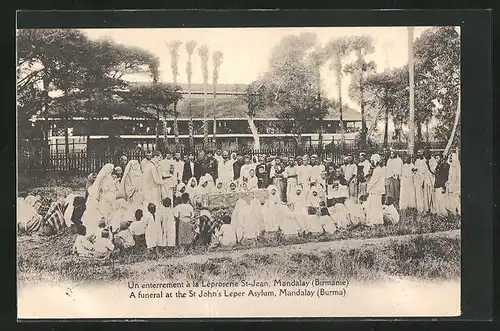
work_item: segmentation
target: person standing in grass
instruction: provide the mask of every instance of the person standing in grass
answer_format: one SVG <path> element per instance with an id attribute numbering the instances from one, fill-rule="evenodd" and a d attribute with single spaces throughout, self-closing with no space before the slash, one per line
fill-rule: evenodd
<path id="1" fill-rule="evenodd" d="M 178 221 L 178 236 L 177 240 L 179 245 L 184 246 L 191 244 L 193 239 L 193 226 L 194 210 L 190 202 L 190 197 L 188 193 L 183 193 L 181 199 L 181 204 L 177 205 L 174 209 L 174 216 Z"/>
<path id="2" fill-rule="evenodd" d="M 159 247 L 175 247 L 176 243 L 176 227 L 174 215 L 172 208 L 172 202 L 170 198 L 166 198 L 162 200 L 162 206 L 158 213 L 159 222 L 160 220 L 161 233 L 159 237 Z"/>
<path id="3" fill-rule="evenodd" d="M 447 216 L 448 214 L 447 210 L 446 187 L 446 182 L 448 181 L 449 173 L 450 166 L 445 158 L 441 158 L 440 156 L 436 155 L 436 159 L 437 165 L 435 168 L 434 194 L 435 200 L 434 198 L 433 208 L 432 212 L 437 215 L 442 216 Z"/>
<path id="4" fill-rule="evenodd" d="M 288 161 L 288 165 L 285 169 L 284 176 L 286 179 L 287 184 L 286 187 L 286 201 L 290 200 L 292 195 L 295 194 L 295 190 L 298 184 L 298 179 L 297 168 L 296 166 L 294 157 L 290 157 Z"/>
<path id="5" fill-rule="evenodd" d="M 370 179 L 367 185 L 368 199 L 368 210 L 367 225 L 383 224 L 383 214 L 382 197 L 385 192 L 385 174 L 383 169 L 381 165 L 381 157 L 377 154 L 373 154 L 371 157 L 371 162 L 373 167 L 373 171 Z"/>
<path id="6" fill-rule="evenodd" d="M 403 214 L 407 214 L 408 210 L 416 208 L 416 198 L 415 175 L 416 170 L 411 160 L 411 156 L 406 156 L 403 163 L 400 180 L 400 191 L 399 206 L 400 210 Z"/>
<path id="7" fill-rule="evenodd" d="M 448 207 L 446 208 L 454 215 L 461 215 L 461 205 L 460 201 L 461 187 L 461 171 L 459 158 L 457 153 L 451 153 L 448 159 L 448 162 L 450 166 L 449 170 L 448 179 L 446 184 L 447 190 Z"/>
<path id="8" fill-rule="evenodd" d="M 388 189 L 387 195 L 394 199 L 394 204 L 397 208 L 399 206 L 400 188 L 400 180 L 402 173 L 403 162 L 401 158 L 397 155 L 395 151 L 391 149 L 389 159 L 388 157 L 387 164 L 388 177 L 387 182 L 387 191 Z"/>
<path id="9" fill-rule="evenodd" d="M 366 189 L 367 185 L 367 182 L 369 178 L 371 169 L 371 165 L 370 161 L 366 159 L 366 153 L 362 152 L 359 156 L 358 169 L 358 196 L 362 196 L 368 193 Z"/>
<path id="10" fill-rule="evenodd" d="M 157 248 L 161 241 L 160 236 L 162 235 L 162 231 L 160 222 L 161 222 L 156 211 L 156 205 L 153 203 L 149 203 L 147 207 L 147 212 L 144 218 L 145 226 L 146 227 L 145 231 L 145 235 L 146 245 L 150 253 L 158 253 Z"/>

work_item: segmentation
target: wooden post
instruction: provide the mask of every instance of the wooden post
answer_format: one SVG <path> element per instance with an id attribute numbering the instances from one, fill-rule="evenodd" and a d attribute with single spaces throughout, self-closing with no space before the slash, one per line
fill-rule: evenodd
<path id="1" fill-rule="evenodd" d="M 410 156 L 414 156 L 415 140 L 415 121 L 414 98 L 414 63 L 413 56 L 414 58 L 413 49 L 413 31 L 414 27 L 408 27 L 408 55 L 409 77 L 409 119 L 408 126 L 409 130 L 408 135 L 408 152 Z"/>

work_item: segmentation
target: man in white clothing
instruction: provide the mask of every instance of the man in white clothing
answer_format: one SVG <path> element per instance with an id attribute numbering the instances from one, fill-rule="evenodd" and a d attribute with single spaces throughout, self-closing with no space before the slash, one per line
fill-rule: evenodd
<path id="1" fill-rule="evenodd" d="M 220 162 L 218 162 L 218 176 L 219 181 L 227 185 L 233 180 L 233 165 L 234 161 L 229 158 L 229 154 L 228 151 L 224 150 L 221 156 L 222 158 Z"/>
<path id="2" fill-rule="evenodd" d="M 402 174 L 403 163 L 402 159 L 398 156 L 394 150 L 391 150 L 389 159 L 387 161 L 387 189 L 386 196 L 391 197 L 394 204 L 397 208 L 399 206 L 400 186 L 400 178 Z"/>
<path id="3" fill-rule="evenodd" d="M 366 153 L 362 152 L 361 152 L 359 156 L 358 171 L 358 197 L 360 197 L 367 194 L 367 181 L 370 174 L 371 167 L 371 163 L 370 162 L 366 157 Z"/>
<path id="4" fill-rule="evenodd" d="M 343 171 L 344 177 L 347 183 L 349 195 L 349 199 L 356 201 L 357 197 L 357 172 L 358 168 L 356 164 L 354 162 L 352 155 L 347 155 L 346 158 L 346 162 L 343 166 Z"/>

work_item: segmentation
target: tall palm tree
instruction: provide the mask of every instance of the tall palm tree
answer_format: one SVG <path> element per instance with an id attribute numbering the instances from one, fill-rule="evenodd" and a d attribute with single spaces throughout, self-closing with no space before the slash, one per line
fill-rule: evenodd
<path id="1" fill-rule="evenodd" d="M 204 94 L 203 103 L 203 135 L 204 146 L 208 146 L 208 127 L 206 107 L 207 99 L 208 72 L 208 68 L 209 50 L 206 45 L 202 45 L 202 46 L 198 48 L 198 53 L 200 57 L 201 61 L 201 66 L 203 77 L 204 85 L 203 90 Z"/>
<path id="2" fill-rule="evenodd" d="M 219 51 L 215 51 L 212 56 L 213 68 L 212 78 L 213 92 L 213 118 L 214 116 L 213 125 L 213 144 L 217 143 L 216 142 L 216 118 L 217 114 L 216 107 L 216 86 L 218 81 L 219 75 L 220 66 L 221 66 L 223 59 L 223 53 Z"/>
<path id="3" fill-rule="evenodd" d="M 194 149 L 194 128 L 192 108 L 191 88 L 192 70 L 192 56 L 196 47 L 196 42 L 192 40 L 187 42 L 185 46 L 188 57 L 186 69 L 187 76 L 188 82 L 188 102 L 189 124 L 189 143 L 190 149 Z"/>
<path id="4" fill-rule="evenodd" d="M 179 74 L 178 68 L 179 52 L 179 48 L 182 43 L 177 40 L 166 44 L 170 53 L 171 69 L 173 78 L 173 82 L 176 86 L 177 82 L 177 77 Z M 179 145 L 179 134 L 178 121 L 177 102 L 175 102 L 173 106 L 174 108 L 173 115 L 174 113 L 174 120 L 173 127 L 175 143 L 176 147 L 180 146 Z"/>
<path id="5" fill-rule="evenodd" d="M 332 58 L 331 62 L 330 67 L 334 72 L 336 77 L 336 85 L 338 93 L 338 100 L 340 119 L 340 130 L 341 136 L 342 146 L 344 146 L 345 137 L 345 133 L 343 119 L 342 87 L 343 69 L 344 64 L 343 63 L 344 59 L 348 56 L 351 50 L 350 47 L 350 39 L 343 37 L 337 39 L 331 40 L 327 43 L 326 47 Z"/>
<path id="6" fill-rule="evenodd" d="M 354 83 L 358 88 L 358 103 L 360 104 L 361 116 L 361 131 L 360 140 L 363 146 L 366 144 L 367 134 L 368 129 L 367 129 L 365 112 L 364 87 L 365 74 L 375 69 L 375 63 L 372 61 L 366 63 L 365 56 L 374 52 L 373 39 L 371 36 L 365 35 L 360 36 L 354 36 L 349 39 L 349 49 L 356 54 L 356 60 L 345 68 L 346 72 L 353 75 L 353 79 L 358 81 Z"/>

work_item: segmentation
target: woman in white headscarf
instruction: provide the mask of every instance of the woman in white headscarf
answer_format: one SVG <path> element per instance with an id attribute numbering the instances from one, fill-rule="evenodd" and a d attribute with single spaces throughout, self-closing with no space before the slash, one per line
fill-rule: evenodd
<path id="1" fill-rule="evenodd" d="M 307 206 L 308 212 L 306 218 L 306 224 L 307 232 L 314 233 L 320 233 L 323 231 L 322 222 L 320 219 L 321 215 L 319 212 L 319 209 L 322 201 L 323 201 L 320 195 L 317 185 L 313 185 L 310 189 L 306 198 L 305 203 Z"/>
<path id="2" fill-rule="evenodd" d="M 256 237 L 263 231 L 265 231 L 263 211 L 263 207 L 259 200 L 254 197 L 250 202 L 250 207 L 245 224 L 245 228 L 244 231 L 248 239 L 252 239 Z"/>
<path id="3" fill-rule="evenodd" d="M 233 180 L 233 181 L 230 182 L 227 188 L 227 192 L 230 193 L 235 193 L 239 191 L 239 189 L 238 182 Z"/>
<path id="4" fill-rule="evenodd" d="M 294 194 L 292 194 L 290 198 L 290 202 L 289 206 L 293 212 L 299 226 L 299 231 L 302 232 L 307 231 L 307 220 L 306 222 L 307 213 L 306 194 L 301 183 L 296 188 Z"/>
<path id="5" fill-rule="evenodd" d="M 372 175 L 367 185 L 368 199 L 367 225 L 383 224 L 383 212 L 382 197 L 385 192 L 385 183 L 386 175 L 381 165 L 381 157 L 377 154 L 373 154 L 371 157 L 371 161 L 374 168 Z"/>
<path id="6" fill-rule="evenodd" d="M 447 184 L 446 185 L 448 205 L 447 209 L 454 215 L 461 215 L 461 204 L 460 200 L 461 188 L 461 171 L 459 159 L 457 153 L 453 153 L 449 155 L 448 161 L 450 165 Z"/>
<path id="7" fill-rule="evenodd" d="M 216 181 L 215 187 L 213 193 L 219 193 L 217 194 L 225 193 L 226 191 L 225 183 L 224 183 L 218 178 Z"/>
<path id="8" fill-rule="evenodd" d="M 249 211 L 249 205 L 246 201 L 242 199 L 238 199 L 231 215 L 231 223 L 236 235 L 237 243 L 240 243 L 245 236 L 245 231 L 244 233 L 245 227 L 246 215 Z"/>
<path id="9" fill-rule="evenodd" d="M 186 187 L 186 191 L 189 195 L 192 200 L 198 195 L 198 182 L 196 178 L 195 177 L 191 177 L 188 181 Z"/>
<path id="10" fill-rule="evenodd" d="M 265 231 L 270 232 L 277 231 L 279 226 L 279 218 L 278 211 L 279 211 L 278 207 L 281 203 L 281 194 L 278 189 L 275 185 L 270 185 L 267 189 L 269 193 L 269 197 L 265 202 L 262 210 L 263 212 L 263 216 Z"/>
<path id="11" fill-rule="evenodd" d="M 211 193 L 214 191 L 215 187 L 215 183 L 213 177 L 208 173 L 207 173 L 203 176 L 207 181 L 207 186 L 206 193 Z M 201 182 L 201 177 L 200 179 Z"/>
<path id="12" fill-rule="evenodd" d="M 139 196 L 141 188 L 140 188 L 142 173 L 141 169 L 140 164 L 137 160 L 130 160 L 127 164 L 123 173 L 123 176 L 120 182 L 120 188 L 125 199 L 128 203 L 134 204 L 135 200 L 142 198 Z"/>

